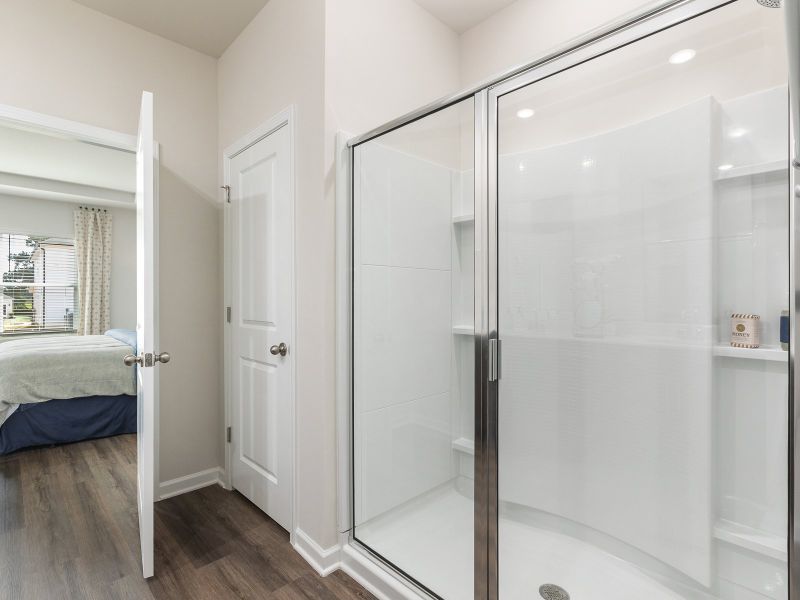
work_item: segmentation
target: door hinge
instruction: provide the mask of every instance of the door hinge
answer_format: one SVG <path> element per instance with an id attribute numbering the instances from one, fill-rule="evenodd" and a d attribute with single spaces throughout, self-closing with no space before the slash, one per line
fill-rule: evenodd
<path id="1" fill-rule="evenodd" d="M 490 339 L 488 348 L 489 354 L 489 359 L 488 380 L 491 382 L 496 381 L 500 379 L 500 348 L 501 344 L 499 339 Z"/>
<path id="2" fill-rule="evenodd" d="M 225 190 L 226 194 L 226 201 L 227 203 L 231 203 L 230 190 L 230 186 L 228 185 L 223 185 L 225 186 L 221 186 L 221 189 Z"/>
<path id="3" fill-rule="evenodd" d="M 226 319 L 227 323 L 231 323 L 232 314 L 232 310 L 230 306 L 226 307 Z"/>
<path id="4" fill-rule="evenodd" d="M 229 444 L 232 440 L 232 429 L 229 425 L 226 430 L 226 440 Z"/>

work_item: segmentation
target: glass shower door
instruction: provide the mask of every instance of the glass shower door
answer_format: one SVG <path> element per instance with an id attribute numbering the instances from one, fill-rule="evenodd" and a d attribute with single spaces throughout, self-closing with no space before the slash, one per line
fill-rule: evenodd
<path id="1" fill-rule="evenodd" d="M 353 426 L 353 519 L 355 540 L 414 581 L 420 587 L 449 600 L 473 599 L 473 554 L 474 344 L 473 339 L 474 271 L 474 102 L 470 98 L 358 145 L 353 150 Z"/>
<path id="2" fill-rule="evenodd" d="M 500 95 L 497 106 L 497 324 L 502 346 L 502 375 L 498 385 L 499 591 L 501 600 L 560 599 L 787 598 L 787 351 L 781 346 L 780 315 L 789 308 L 788 225 L 788 125 L 785 50 L 781 12 L 740 0 L 573 67 Z"/>

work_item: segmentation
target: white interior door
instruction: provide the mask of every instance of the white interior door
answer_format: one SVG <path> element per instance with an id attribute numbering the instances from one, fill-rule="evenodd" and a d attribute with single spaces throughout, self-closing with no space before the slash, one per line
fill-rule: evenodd
<path id="1" fill-rule="evenodd" d="M 232 385 L 231 456 L 233 486 L 288 531 L 291 525 L 292 413 L 293 359 L 292 320 L 293 316 L 292 263 L 293 238 L 289 126 L 284 125 L 233 157 L 230 162 L 232 293 L 231 343 L 232 355 L 229 365 Z"/>
<path id="2" fill-rule="evenodd" d="M 137 222 L 137 341 L 139 365 L 137 369 L 137 414 L 138 418 L 137 437 L 137 481 L 139 524 L 143 574 L 146 579 L 154 574 L 154 515 L 155 441 L 155 412 L 157 388 L 157 375 L 153 351 L 157 346 L 156 333 L 155 292 L 157 268 L 155 255 L 157 235 L 156 202 L 154 176 L 153 94 L 143 91 L 137 142 L 137 177 L 136 200 Z"/>

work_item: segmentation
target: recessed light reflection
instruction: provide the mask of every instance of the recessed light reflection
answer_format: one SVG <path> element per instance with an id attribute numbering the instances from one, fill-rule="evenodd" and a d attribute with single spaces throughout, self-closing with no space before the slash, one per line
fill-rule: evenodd
<path id="1" fill-rule="evenodd" d="M 748 130 L 744 128 L 738 127 L 740 128 L 735 128 L 730 130 L 728 134 L 730 138 L 738 138 L 742 137 L 748 133 Z"/>
<path id="2" fill-rule="evenodd" d="M 522 119 L 527 119 L 533 116 L 535 113 L 534 109 L 529 108 L 525 108 L 517 111 L 517 116 Z"/>
<path id="3" fill-rule="evenodd" d="M 520 161 L 518 165 L 518 168 L 520 172 L 522 172 L 526 170 L 526 165 L 525 161 Z"/>
<path id="4" fill-rule="evenodd" d="M 595 162 L 593 158 L 586 158 L 582 160 L 581 164 L 583 168 L 590 168 L 594 166 Z"/>
<path id="5" fill-rule="evenodd" d="M 717 167 L 719 171 L 727 171 L 733 168 L 733 165 L 731 164 L 726 164 L 728 163 L 720 165 Z"/>
<path id="6" fill-rule="evenodd" d="M 674 65 L 682 64 L 688 62 L 693 59 L 696 55 L 696 50 L 688 48 L 677 51 L 669 57 L 669 62 Z"/>

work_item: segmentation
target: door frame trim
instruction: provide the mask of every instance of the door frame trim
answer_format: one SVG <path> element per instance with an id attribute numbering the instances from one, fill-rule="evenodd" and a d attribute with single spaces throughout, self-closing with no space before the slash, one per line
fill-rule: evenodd
<path id="1" fill-rule="evenodd" d="M 291 289 L 290 343 L 293 355 L 290 372 L 290 393 L 289 406 L 291 423 L 290 440 L 291 455 L 290 494 L 291 519 L 290 540 L 293 544 L 297 527 L 296 458 L 297 454 L 296 439 L 296 426 L 297 336 L 296 231 L 295 116 L 295 105 L 290 105 L 239 138 L 223 150 L 223 186 L 230 186 L 230 165 L 233 158 L 245 150 L 286 126 L 289 134 L 289 208 L 292 242 L 289 254 Z M 223 304 L 219 314 L 223 321 L 224 422 L 220 435 L 224 450 L 224 470 L 220 478 L 225 488 L 232 491 L 232 463 L 231 446 L 226 437 L 227 428 L 231 426 L 232 415 L 231 332 L 230 324 L 225 319 L 226 307 L 231 306 L 232 278 L 232 239 L 230 206 L 223 197 L 223 293 Z"/>

